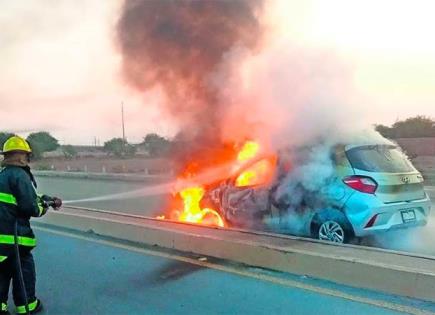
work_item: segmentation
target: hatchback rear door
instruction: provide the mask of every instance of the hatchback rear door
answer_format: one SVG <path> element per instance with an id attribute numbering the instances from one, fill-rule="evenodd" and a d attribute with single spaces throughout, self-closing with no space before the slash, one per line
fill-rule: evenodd
<path id="1" fill-rule="evenodd" d="M 425 198 L 425 195 L 422 176 L 415 168 L 403 152 L 397 146 L 391 145 L 371 145 L 355 146 L 346 146 L 346 155 L 353 168 L 356 175 L 369 177 L 375 180 L 378 185 L 376 192 L 376 196 L 384 203 L 390 203 L 417 200 Z"/>

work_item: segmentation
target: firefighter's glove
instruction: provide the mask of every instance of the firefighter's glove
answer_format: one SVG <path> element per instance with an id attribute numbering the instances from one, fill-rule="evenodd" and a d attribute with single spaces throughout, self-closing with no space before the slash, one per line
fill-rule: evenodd
<path id="1" fill-rule="evenodd" d="M 48 210 L 49 206 L 48 202 L 46 201 L 41 197 L 39 198 L 38 199 L 38 204 L 39 212 L 39 216 L 41 216 L 45 215 Z"/>
<path id="2" fill-rule="evenodd" d="M 49 208 L 50 207 L 46 206 L 43 202 L 43 204 L 40 209 L 41 209 L 40 215 L 38 216 L 44 216 L 47 212 Z"/>

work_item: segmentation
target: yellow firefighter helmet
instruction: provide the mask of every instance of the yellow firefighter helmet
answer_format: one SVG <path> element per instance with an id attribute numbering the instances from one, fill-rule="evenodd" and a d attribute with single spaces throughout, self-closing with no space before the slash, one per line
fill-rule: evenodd
<path id="1" fill-rule="evenodd" d="M 28 142 L 24 139 L 18 136 L 11 136 L 4 144 L 2 153 L 6 153 L 16 151 L 31 153 L 32 151 Z"/>

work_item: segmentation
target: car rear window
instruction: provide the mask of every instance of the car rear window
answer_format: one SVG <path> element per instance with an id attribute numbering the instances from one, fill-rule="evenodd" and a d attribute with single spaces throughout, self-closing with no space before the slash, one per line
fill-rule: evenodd
<path id="1" fill-rule="evenodd" d="M 353 148 L 347 151 L 346 154 L 353 168 L 365 171 L 372 172 L 398 173 L 415 171 L 415 169 L 408 159 L 399 148 L 389 145 L 372 145 L 368 146 L 364 146 Z"/>

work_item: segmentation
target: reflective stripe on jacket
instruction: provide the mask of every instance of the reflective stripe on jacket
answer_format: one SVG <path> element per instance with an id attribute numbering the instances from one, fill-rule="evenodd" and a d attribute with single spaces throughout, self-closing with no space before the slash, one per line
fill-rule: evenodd
<path id="1" fill-rule="evenodd" d="M 5 166 L 0 171 L 0 262 L 10 255 L 14 246 L 15 241 L 14 234 L 15 224 L 17 221 L 18 244 L 22 247 L 31 249 L 36 246 L 36 240 L 30 225 L 30 217 L 40 217 L 44 212 L 32 181 L 32 177 L 29 169 L 17 166 Z"/>
<path id="2" fill-rule="evenodd" d="M 17 205 L 17 203 L 16 199 L 13 195 L 5 193 L 0 193 L 0 202 L 9 203 L 7 204 Z"/>

